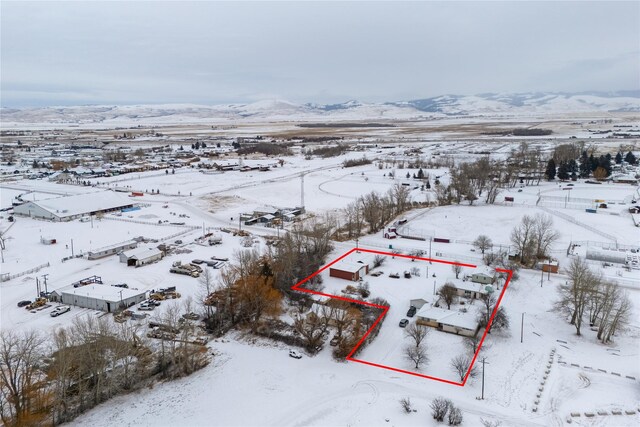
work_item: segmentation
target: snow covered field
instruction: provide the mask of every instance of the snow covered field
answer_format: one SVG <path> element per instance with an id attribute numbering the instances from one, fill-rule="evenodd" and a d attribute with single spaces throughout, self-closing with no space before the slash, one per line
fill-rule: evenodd
<path id="1" fill-rule="evenodd" d="M 211 365 L 189 377 L 111 400 L 73 421 L 73 425 L 243 425 L 295 426 L 300 425 L 435 425 L 429 414 L 428 404 L 436 396 L 446 396 L 463 410 L 466 426 L 480 425 L 480 418 L 500 420 L 504 426 L 562 426 L 573 411 L 582 413 L 571 425 L 592 426 L 631 426 L 639 424 L 640 372 L 640 278 L 636 272 L 610 267 L 604 273 L 624 279 L 635 306 L 630 326 L 606 346 L 597 342 L 595 332 L 586 327 L 581 337 L 552 307 L 558 285 L 567 280 L 563 270 L 571 260 L 566 251 L 572 241 L 592 241 L 635 245 L 640 238 L 627 209 L 639 188 L 628 185 L 591 185 L 577 182 L 571 191 L 571 198 L 600 199 L 617 202 L 593 215 L 581 209 L 536 205 L 540 196 L 564 197 L 568 191 L 550 183 L 503 190 L 496 205 L 459 205 L 411 210 L 404 216 L 409 220 L 398 232 L 428 240 L 384 239 L 380 233 L 359 238 L 360 247 L 409 253 L 418 248 L 434 258 L 482 265 L 482 255 L 470 244 L 479 234 L 487 234 L 497 246 L 510 247 L 510 232 L 525 214 L 551 214 L 560 236 L 550 252 L 560 262 L 561 273 L 541 276 L 539 271 L 521 270 L 519 280 L 510 284 L 502 303 L 512 322 L 507 332 L 490 334 L 485 345 L 485 399 L 480 401 L 482 382 L 480 376 L 459 387 L 356 363 L 335 363 L 328 345 L 316 357 L 289 358 L 288 347 L 234 332 L 207 345 L 214 356 Z M 301 154 L 286 158 L 286 163 L 267 172 L 250 171 L 207 174 L 183 167 L 174 174 L 155 171 L 97 179 L 101 187 L 127 187 L 130 191 L 160 190 L 160 194 L 132 198 L 142 209 L 87 222 L 76 221 L 56 223 L 20 217 L 10 224 L 5 213 L 0 224 L 7 237 L 2 273 L 17 274 L 49 262 L 49 267 L 0 283 L 1 329 L 49 331 L 70 324 L 75 317 L 102 315 L 97 311 L 74 307 L 71 312 L 55 318 L 48 316 L 53 307 L 34 313 L 16 307 L 17 302 L 35 297 L 35 282 L 46 273 L 49 292 L 88 276 L 101 275 L 106 285 L 123 283 L 143 291 L 176 285 L 183 298 L 164 302 L 151 316 L 157 316 L 171 305 L 202 297 L 196 278 L 168 273 L 173 262 L 232 256 L 244 247 L 243 238 L 222 232 L 223 244 L 214 247 L 195 242 L 203 233 L 225 227 L 238 227 L 238 214 L 266 207 L 295 207 L 301 203 L 301 175 L 304 171 L 305 206 L 311 214 L 336 213 L 360 196 L 375 190 L 381 194 L 397 183 L 409 182 L 413 201 L 435 200 L 433 192 L 414 188 L 418 183 L 404 174 L 418 171 L 396 169 L 396 179 L 387 176 L 392 169 L 379 169 L 375 164 L 343 169 L 344 158 L 402 158 L 402 149 L 393 154 L 372 148 L 365 152 L 351 153 L 338 158 L 305 160 Z M 392 306 L 376 340 L 361 353 L 362 359 L 410 370 L 412 366 L 401 354 L 406 340 L 397 322 L 406 316 L 410 298 L 433 298 L 433 273 L 438 285 L 453 275 L 450 266 L 395 258 L 381 267 L 385 274 L 367 278 L 373 297 L 384 297 Z M 92 261 L 81 258 L 62 260 L 77 254 L 139 237 L 172 243 L 181 239 L 180 252 L 141 268 L 128 267 L 115 256 Z M 27 200 L 98 191 L 99 188 L 57 184 L 42 180 L 19 180 L 0 184 L 2 207 L 8 206 L 16 195 L 29 191 Z M 462 349 L 461 337 L 433 330 L 428 337 L 430 361 L 420 373 L 456 380 L 448 361 Z M 253 248 L 266 249 L 265 237 L 280 232 L 263 226 L 242 226 L 254 234 Z M 325 292 L 338 294 L 348 282 L 324 275 Z M 336 242 L 330 260 L 355 247 L 356 241 Z M 417 266 L 421 277 L 389 279 L 389 272 L 402 272 Z M 397 400 L 409 396 L 418 412 L 404 414 Z M 585 417 L 584 413 L 621 410 L 623 415 Z M 424 171 L 448 181 L 443 169 Z M 452 243 L 429 243 L 429 237 L 448 238 Z M 54 237 L 58 243 L 45 246 L 40 237 Z M 208 266 L 216 282 L 221 272 Z M 498 153 L 509 152 L 502 144 L 496 144 Z M 553 350 L 550 373 L 545 372 Z M 427 143 L 429 153 L 439 148 Z M 514 202 L 504 202 L 504 197 L 514 197 Z M 483 144 L 467 145 L 474 150 Z M 545 386 L 538 390 L 546 374 Z"/>

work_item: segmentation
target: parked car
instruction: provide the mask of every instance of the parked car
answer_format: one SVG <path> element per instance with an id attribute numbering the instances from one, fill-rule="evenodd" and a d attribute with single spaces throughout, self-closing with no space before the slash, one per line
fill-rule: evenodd
<path id="1" fill-rule="evenodd" d="M 70 311 L 70 306 L 64 305 L 63 305 L 55 308 L 54 308 L 50 314 L 51 317 L 56 317 L 69 311 Z"/>
<path id="2" fill-rule="evenodd" d="M 412 317 L 416 314 L 417 310 L 417 308 L 415 306 L 411 306 L 408 311 L 407 313 L 407 317 Z"/>
<path id="3" fill-rule="evenodd" d="M 144 302 L 138 306 L 138 310 L 142 310 L 151 311 L 155 309 L 155 304 L 151 304 Z"/>
<path id="4" fill-rule="evenodd" d="M 178 245 L 182 244 L 183 243 L 182 240 L 176 240 L 174 243 Z"/>
<path id="5" fill-rule="evenodd" d="M 399 327 L 404 328 L 408 325 L 409 321 L 408 319 L 402 319 L 399 323 Z"/>
<path id="6" fill-rule="evenodd" d="M 190 263 L 199 265 L 205 262 L 204 260 L 196 259 L 195 259 Z"/>
<path id="7" fill-rule="evenodd" d="M 24 300 L 17 303 L 17 307 L 24 307 L 32 303 L 31 302 L 30 300 Z"/>
<path id="8" fill-rule="evenodd" d="M 289 356 L 296 359 L 301 359 L 302 357 L 302 355 L 298 352 L 295 350 L 290 350 L 289 352 Z"/>

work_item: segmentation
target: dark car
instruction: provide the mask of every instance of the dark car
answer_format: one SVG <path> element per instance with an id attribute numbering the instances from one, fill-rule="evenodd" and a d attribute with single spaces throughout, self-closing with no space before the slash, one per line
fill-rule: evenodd
<path id="1" fill-rule="evenodd" d="M 205 262 L 204 260 L 199 259 L 195 259 L 190 263 L 199 265 Z"/>
<path id="2" fill-rule="evenodd" d="M 399 322 L 399 326 L 402 328 L 404 328 L 408 325 L 409 321 L 408 319 L 403 319 Z"/>
<path id="3" fill-rule="evenodd" d="M 408 311 L 406 315 L 408 316 L 406 317 L 412 317 L 416 314 L 417 310 L 418 309 L 414 306 L 411 306 Z"/>
<path id="4" fill-rule="evenodd" d="M 17 307 L 24 307 L 32 303 L 28 300 L 24 300 L 17 303 Z"/>

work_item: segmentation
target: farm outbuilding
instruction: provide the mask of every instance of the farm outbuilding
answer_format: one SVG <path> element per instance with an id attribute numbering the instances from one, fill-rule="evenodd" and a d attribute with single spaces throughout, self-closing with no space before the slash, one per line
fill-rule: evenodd
<path id="1" fill-rule="evenodd" d="M 476 283 L 487 284 L 493 284 L 494 280 L 494 276 L 483 272 L 479 272 L 471 275 L 471 281 Z"/>
<path id="2" fill-rule="evenodd" d="M 145 300 L 147 292 L 101 284 L 92 284 L 75 288 L 71 286 L 52 292 L 52 299 L 65 304 L 107 312 L 114 312 L 120 309 L 128 307 Z"/>
<path id="3" fill-rule="evenodd" d="M 163 253 L 158 248 L 152 247 L 143 247 L 128 251 L 119 253 L 120 262 L 125 263 L 129 266 L 133 266 L 138 267 L 148 264 L 152 263 L 159 260 L 163 258 Z"/>
<path id="4" fill-rule="evenodd" d="M 458 281 L 452 285 L 457 289 L 457 295 L 463 297 L 474 299 L 480 298 L 486 294 L 487 294 L 486 285 L 481 282 Z"/>
<path id="5" fill-rule="evenodd" d="M 89 251 L 87 259 L 92 260 L 103 258 L 108 256 L 117 254 L 123 251 L 133 249 L 137 247 L 137 242 L 133 240 L 125 242 L 107 246 L 94 250 Z"/>
<path id="6" fill-rule="evenodd" d="M 362 263 L 341 262 L 330 268 L 330 277 L 335 277 L 347 280 L 353 281 L 357 281 L 364 277 L 368 273 L 369 269 L 369 265 Z"/>
<path id="7" fill-rule="evenodd" d="M 102 191 L 77 195 L 60 197 L 37 201 L 29 201 L 14 207 L 14 213 L 18 215 L 54 221 L 68 221 L 86 216 L 89 216 L 122 210 L 133 206 L 131 201 L 111 191 Z"/>

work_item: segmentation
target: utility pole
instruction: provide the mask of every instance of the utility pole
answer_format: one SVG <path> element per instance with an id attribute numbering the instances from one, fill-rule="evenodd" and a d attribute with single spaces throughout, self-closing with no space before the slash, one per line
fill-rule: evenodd
<path id="1" fill-rule="evenodd" d="M 47 280 L 49 274 L 43 274 L 42 276 L 44 281 L 45 289 L 45 293 L 48 293 Z"/>
<path id="2" fill-rule="evenodd" d="M 541 289 L 543 284 L 543 279 L 544 271 L 542 267 L 545 264 L 542 264 L 541 269 L 541 277 L 540 281 Z"/>
<path id="3" fill-rule="evenodd" d="M 74 256 L 74 252 L 73 239 L 71 239 L 71 245 L 72 257 Z"/>
<path id="4" fill-rule="evenodd" d="M 433 291 L 433 295 L 436 295 L 436 280 L 434 279 Z"/>
<path id="5" fill-rule="evenodd" d="M 521 326 L 521 343 L 523 343 L 523 327 L 525 312 L 522 313 Z"/>
<path id="6" fill-rule="evenodd" d="M 432 261 L 431 262 L 432 255 L 432 251 L 431 253 L 432 245 L 432 239 L 434 238 L 430 237 L 429 240 L 429 256 L 430 260 L 429 262 L 431 265 Z"/>
<path id="7" fill-rule="evenodd" d="M 485 374 L 485 369 L 486 357 L 483 357 L 481 361 L 482 363 L 482 389 L 481 400 L 485 399 L 484 398 L 484 392 Z"/>

